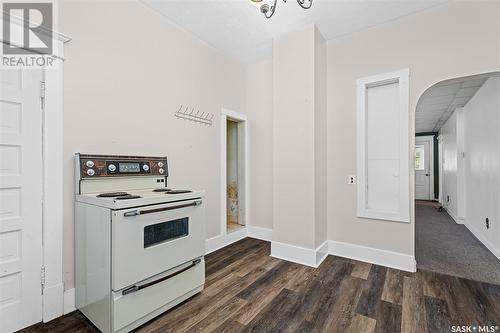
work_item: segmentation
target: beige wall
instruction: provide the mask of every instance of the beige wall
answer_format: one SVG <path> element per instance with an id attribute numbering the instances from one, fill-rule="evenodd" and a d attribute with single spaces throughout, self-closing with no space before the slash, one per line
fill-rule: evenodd
<path id="1" fill-rule="evenodd" d="M 314 248 L 315 183 L 314 148 L 314 25 L 308 28 L 274 39 L 273 48 L 274 121 L 273 126 L 274 149 L 273 202 L 273 241 L 290 244 L 306 248 Z"/>
<path id="2" fill-rule="evenodd" d="M 327 146 L 326 142 L 327 132 L 327 91 L 326 82 L 327 78 L 326 41 L 317 28 L 315 28 L 314 33 L 314 129 L 314 150 L 315 158 L 314 162 L 315 172 L 314 176 L 315 186 L 315 214 L 314 218 L 315 224 L 315 249 L 327 240 Z"/>
<path id="3" fill-rule="evenodd" d="M 414 110 L 419 97 L 431 85 L 445 79 L 486 72 L 492 72 L 500 69 L 500 2 L 460 1 L 446 4 L 335 40 L 329 41 L 327 46 L 328 62 L 328 239 L 340 241 L 413 255 L 414 251 L 414 223 L 409 224 L 376 220 L 361 219 L 356 217 L 356 186 L 347 185 L 347 176 L 356 172 L 356 105 L 355 86 L 357 78 L 410 67 L 410 94 L 411 132 L 414 133 Z M 412 180 L 409 188 L 414 188 Z"/>
<path id="4" fill-rule="evenodd" d="M 274 121 L 273 127 L 274 149 L 274 219 L 273 241 L 313 249 L 325 242 L 327 233 L 326 184 L 326 100 L 326 42 L 316 27 L 312 25 L 302 30 L 293 32 L 275 39 L 273 45 Z"/>
<path id="5" fill-rule="evenodd" d="M 273 115 L 273 70 L 271 61 L 264 61 L 246 66 L 245 75 L 245 85 L 246 109 L 249 115 L 248 119 L 249 153 L 249 172 L 248 176 L 250 180 L 248 189 L 249 197 L 248 201 L 249 207 L 248 212 L 250 225 L 268 229 L 273 229 Z"/>
<path id="6" fill-rule="evenodd" d="M 112 1 L 63 1 L 60 5 L 60 30 L 74 39 L 66 45 L 66 56 L 64 80 L 64 278 L 66 290 L 73 286 L 74 257 L 73 216 L 73 153 L 78 152 L 122 154 L 169 155 L 169 187 L 205 189 L 206 195 L 207 239 L 220 234 L 220 113 L 221 107 L 245 113 L 244 66 L 232 61 L 197 39 L 173 25 L 138 1 L 120 1 L 119 5 Z M 213 126 L 206 126 L 187 121 L 176 119 L 173 114 L 182 104 L 215 114 Z"/>

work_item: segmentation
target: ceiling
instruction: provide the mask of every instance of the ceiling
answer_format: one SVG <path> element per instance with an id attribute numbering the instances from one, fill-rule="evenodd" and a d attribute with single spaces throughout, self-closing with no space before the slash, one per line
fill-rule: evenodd
<path id="1" fill-rule="evenodd" d="M 437 132 L 446 122 L 456 108 L 465 106 L 474 95 L 490 76 L 495 76 L 490 74 L 485 74 L 443 81 L 426 90 L 417 103 L 415 123 L 416 129 L 416 133 L 433 132 Z"/>
<path id="2" fill-rule="evenodd" d="M 185 30 L 190 32 L 199 38 L 223 53 L 245 64 L 251 63 L 270 58 L 272 54 L 272 39 L 285 33 L 303 28 L 308 24 L 315 23 L 322 34 L 328 40 L 423 10 L 430 7 L 446 2 L 446 0 L 314 0 L 311 9 L 305 10 L 300 7 L 295 0 L 289 0 L 285 2 L 278 0 L 277 9 L 272 19 L 266 19 L 249 0 L 143 0 L 143 2 Z"/>

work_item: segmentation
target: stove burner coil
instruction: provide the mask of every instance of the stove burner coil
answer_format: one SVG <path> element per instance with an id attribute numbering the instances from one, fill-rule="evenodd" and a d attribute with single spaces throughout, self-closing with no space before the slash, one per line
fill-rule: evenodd
<path id="1" fill-rule="evenodd" d="M 99 197 L 107 198 L 111 197 L 117 197 L 126 196 L 130 194 L 126 192 L 110 192 L 108 193 L 103 193 L 96 196 Z"/>
<path id="2" fill-rule="evenodd" d="M 171 191 L 166 191 L 166 194 L 177 194 L 190 193 L 193 191 L 187 190 L 169 190 Z"/>
<path id="3" fill-rule="evenodd" d="M 128 195 L 116 197 L 115 200 L 123 200 L 134 199 L 141 198 L 141 196 L 137 195 L 136 195 L 126 194 Z"/>
<path id="4" fill-rule="evenodd" d="M 171 191 L 171 189 L 165 188 L 156 188 L 158 189 L 154 189 L 153 192 L 166 192 Z"/>

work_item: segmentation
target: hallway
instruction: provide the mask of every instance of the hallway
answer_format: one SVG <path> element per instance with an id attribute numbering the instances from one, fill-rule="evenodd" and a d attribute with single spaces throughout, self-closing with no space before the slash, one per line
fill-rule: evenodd
<path id="1" fill-rule="evenodd" d="M 448 274 L 473 280 L 500 285 L 500 261 L 467 229 L 464 225 L 456 224 L 453 220 L 445 211 L 440 212 L 433 206 L 417 203 L 415 208 L 416 230 L 416 254 L 417 268 L 444 274 Z"/>

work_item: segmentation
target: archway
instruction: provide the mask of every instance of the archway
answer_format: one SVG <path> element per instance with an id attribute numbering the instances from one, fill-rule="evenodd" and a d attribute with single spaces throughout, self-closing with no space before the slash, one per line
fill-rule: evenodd
<path id="1" fill-rule="evenodd" d="M 500 220 L 500 213 L 496 207 L 500 190 L 500 163 L 500 136 L 498 129 L 500 125 L 500 72 L 495 72 L 451 79 L 439 82 L 428 88 L 422 95 L 418 101 L 415 114 L 415 161 L 414 165 L 415 183 L 415 256 L 418 268 L 490 283 L 500 284 L 500 226 L 491 222 Z"/>

